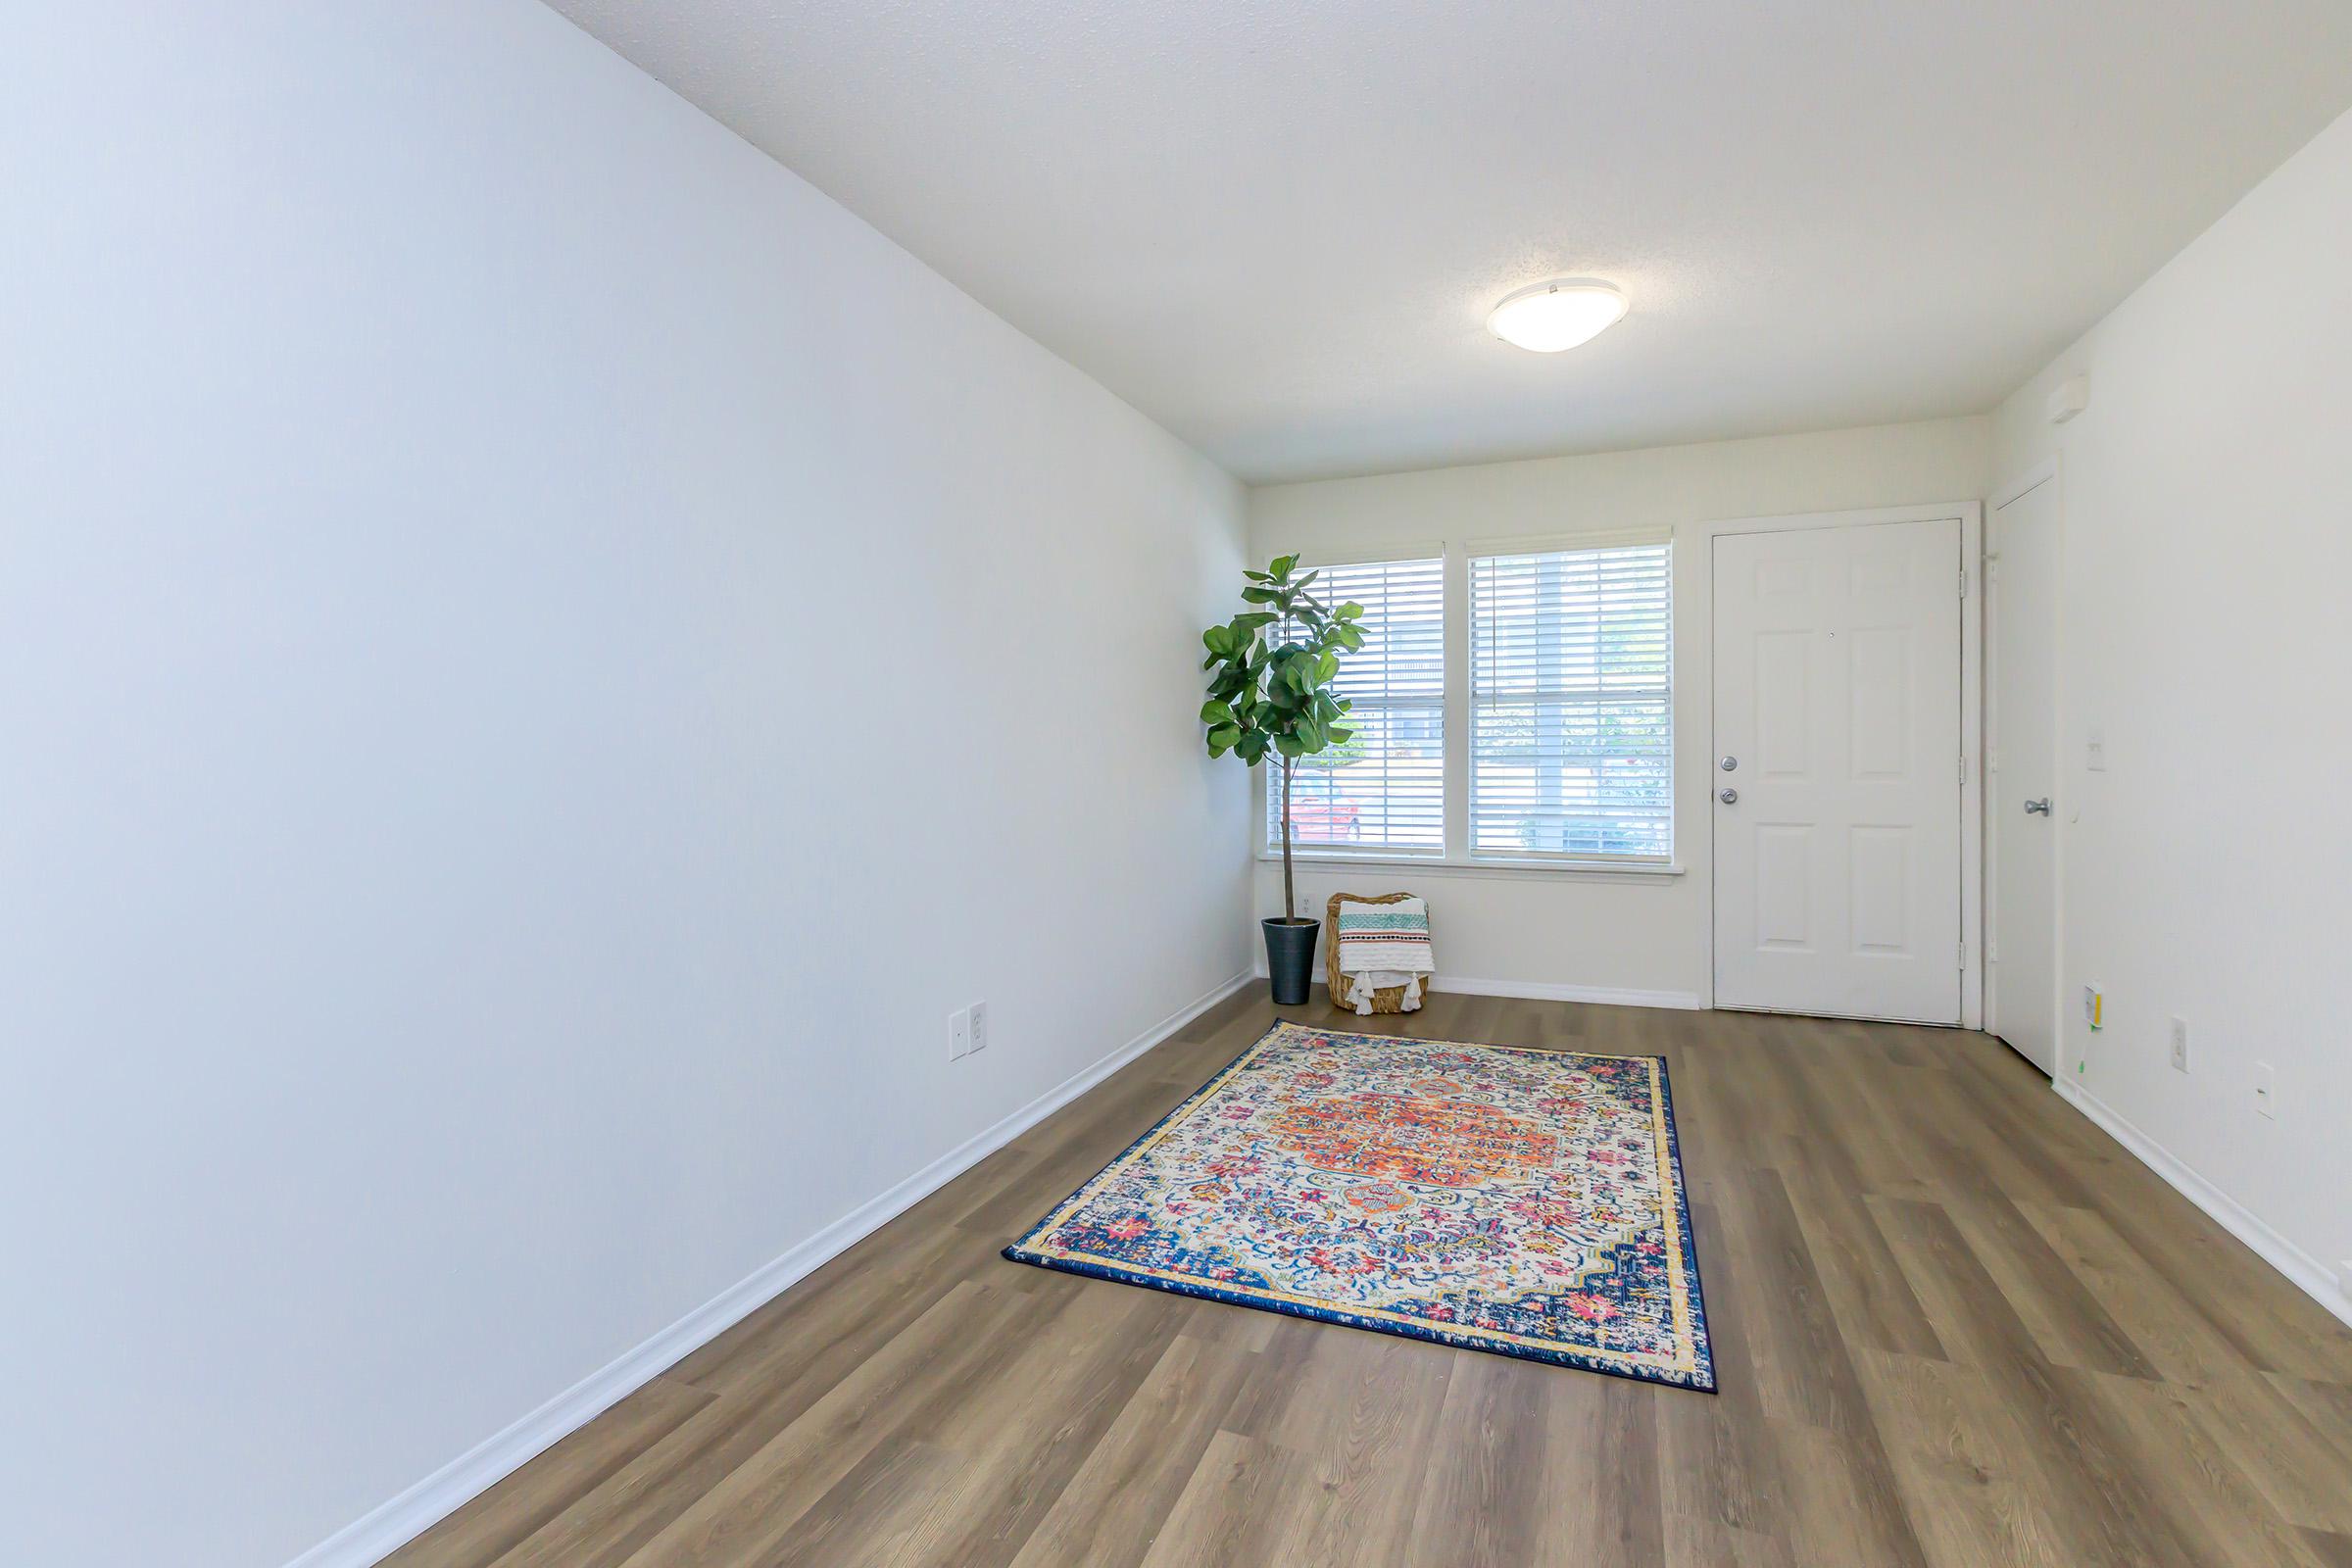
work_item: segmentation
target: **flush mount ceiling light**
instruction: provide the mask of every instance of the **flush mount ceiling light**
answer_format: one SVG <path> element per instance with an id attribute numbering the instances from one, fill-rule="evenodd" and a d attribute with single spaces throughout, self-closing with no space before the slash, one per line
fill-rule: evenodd
<path id="1" fill-rule="evenodd" d="M 1584 344 L 1620 319 L 1630 308 L 1625 295 L 1612 284 L 1598 279 L 1573 278 L 1539 283 L 1506 296 L 1488 317 L 1488 326 L 1495 336 L 1518 347 L 1537 353 L 1556 353 Z"/>

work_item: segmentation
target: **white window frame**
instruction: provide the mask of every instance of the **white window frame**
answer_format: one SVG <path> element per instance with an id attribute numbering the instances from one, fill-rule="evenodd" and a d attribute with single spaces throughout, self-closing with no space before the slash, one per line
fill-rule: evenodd
<path id="1" fill-rule="evenodd" d="M 1310 850 L 1294 845 L 1293 861 L 1303 867 L 1373 866 L 1409 867 L 1425 875 L 1489 879 L 1566 879 L 1642 884 L 1685 875 L 1680 854 L 1684 824 L 1677 815 L 1675 859 L 1668 861 L 1609 857 L 1470 855 L 1469 844 L 1470 637 L 1469 562 L 1473 554 L 1516 554 L 1665 542 L 1676 545 L 1672 662 L 1679 690 L 1684 613 L 1681 553 L 1674 528 L 1657 527 L 1635 530 L 1591 531 L 1474 540 L 1403 540 L 1332 552 L 1300 552 L 1301 566 L 1315 568 L 1443 557 L 1445 754 L 1443 852 L 1345 851 L 1321 844 Z M 1280 863 L 1280 849 L 1264 845 L 1269 768 L 1253 767 L 1251 834 L 1257 861 Z M 1678 700 L 1676 749 L 1680 760 L 1682 713 Z"/>
<path id="2" fill-rule="evenodd" d="M 1675 702 L 1675 627 L 1673 537 L 1670 529 L 1473 541 L 1464 547 L 1462 571 L 1464 749 L 1462 835 L 1459 842 L 1465 858 L 1474 863 L 1492 862 L 1610 867 L 1633 870 L 1672 868 L 1677 864 L 1676 781 L 1675 760 L 1680 737 Z M 1475 724 L 1475 691 L 1470 653 L 1474 629 L 1470 580 L 1476 560 L 1572 554 L 1625 548 L 1656 548 L 1665 551 L 1667 579 L 1667 667 L 1663 692 L 1667 715 L 1667 855 L 1651 855 L 1525 851 L 1516 853 L 1478 850 L 1473 841 L 1471 817 L 1474 760 L 1470 754 Z"/>
<path id="3" fill-rule="evenodd" d="M 1298 569 L 1303 572 L 1327 568 L 1435 560 L 1441 561 L 1442 723 L 1441 745 L 1443 750 L 1441 841 L 1439 847 L 1378 846 L 1354 852 L 1329 843 L 1316 843 L 1310 853 L 1294 841 L 1293 862 L 1427 865 L 1447 863 L 1455 833 L 1454 819 L 1456 779 L 1453 751 L 1459 737 L 1453 713 L 1460 662 L 1452 637 L 1454 565 L 1444 541 L 1426 541 L 1342 554 L 1301 554 Z M 1250 770 L 1255 774 L 1253 838 L 1258 841 L 1258 858 L 1280 862 L 1280 845 L 1265 829 L 1274 808 L 1270 798 L 1273 753 L 1266 762 Z"/>

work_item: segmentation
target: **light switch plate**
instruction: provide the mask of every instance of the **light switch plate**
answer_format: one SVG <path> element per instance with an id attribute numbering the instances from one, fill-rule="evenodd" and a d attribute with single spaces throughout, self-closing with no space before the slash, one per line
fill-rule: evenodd
<path id="1" fill-rule="evenodd" d="M 2092 726 L 2087 733 L 2085 765 L 2088 771 L 2106 771 L 2103 727 Z"/>
<path id="2" fill-rule="evenodd" d="M 2267 1118 L 2276 1118 L 2276 1092 L 2275 1069 L 2269 1063 L 2257 1062 L 2254 1066 L 2254 1084 L 2255 1105 L 2257 1112 Z"/>
<path id="3" fill-rule="evenodd" d="M 949 1054 L 951 1059 L 957 1059 L 967 1055 L 972 1049 L 972 1025 L 971 1008 L 962 1008 L 952 1013 L 949 1022 Z"/>

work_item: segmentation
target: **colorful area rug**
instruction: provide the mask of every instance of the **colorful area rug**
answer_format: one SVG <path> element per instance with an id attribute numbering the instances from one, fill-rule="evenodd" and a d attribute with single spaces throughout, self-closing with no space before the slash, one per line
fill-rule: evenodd
<path id="1" fill-rule="evenodd" d="M 1004 1252 L 1016 1261 L 1329 1322 L 1709 1392 L 1716 1387 L 1663 1060 L 1337 1032 L 1282 1022 Z"/>

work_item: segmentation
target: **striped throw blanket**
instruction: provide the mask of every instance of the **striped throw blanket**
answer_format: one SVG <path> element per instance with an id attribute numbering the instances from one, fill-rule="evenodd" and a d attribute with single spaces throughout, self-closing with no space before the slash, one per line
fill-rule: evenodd
<path id="1" fill-rule="evenodd" d="M 1419 1009 L 1429 974 L 1434 970 L 1426 905 L 1419 897 L 1383 904 L 1343 900 L 1338 906 L 1336 948 L 1340 972 L 1348 984 L 1341 1001 L 1362 1016 L 1372 1012 L 1372 992 L 1387 987 L 1406 987 L 1402 1007 L 1407 1011 Z"/>

